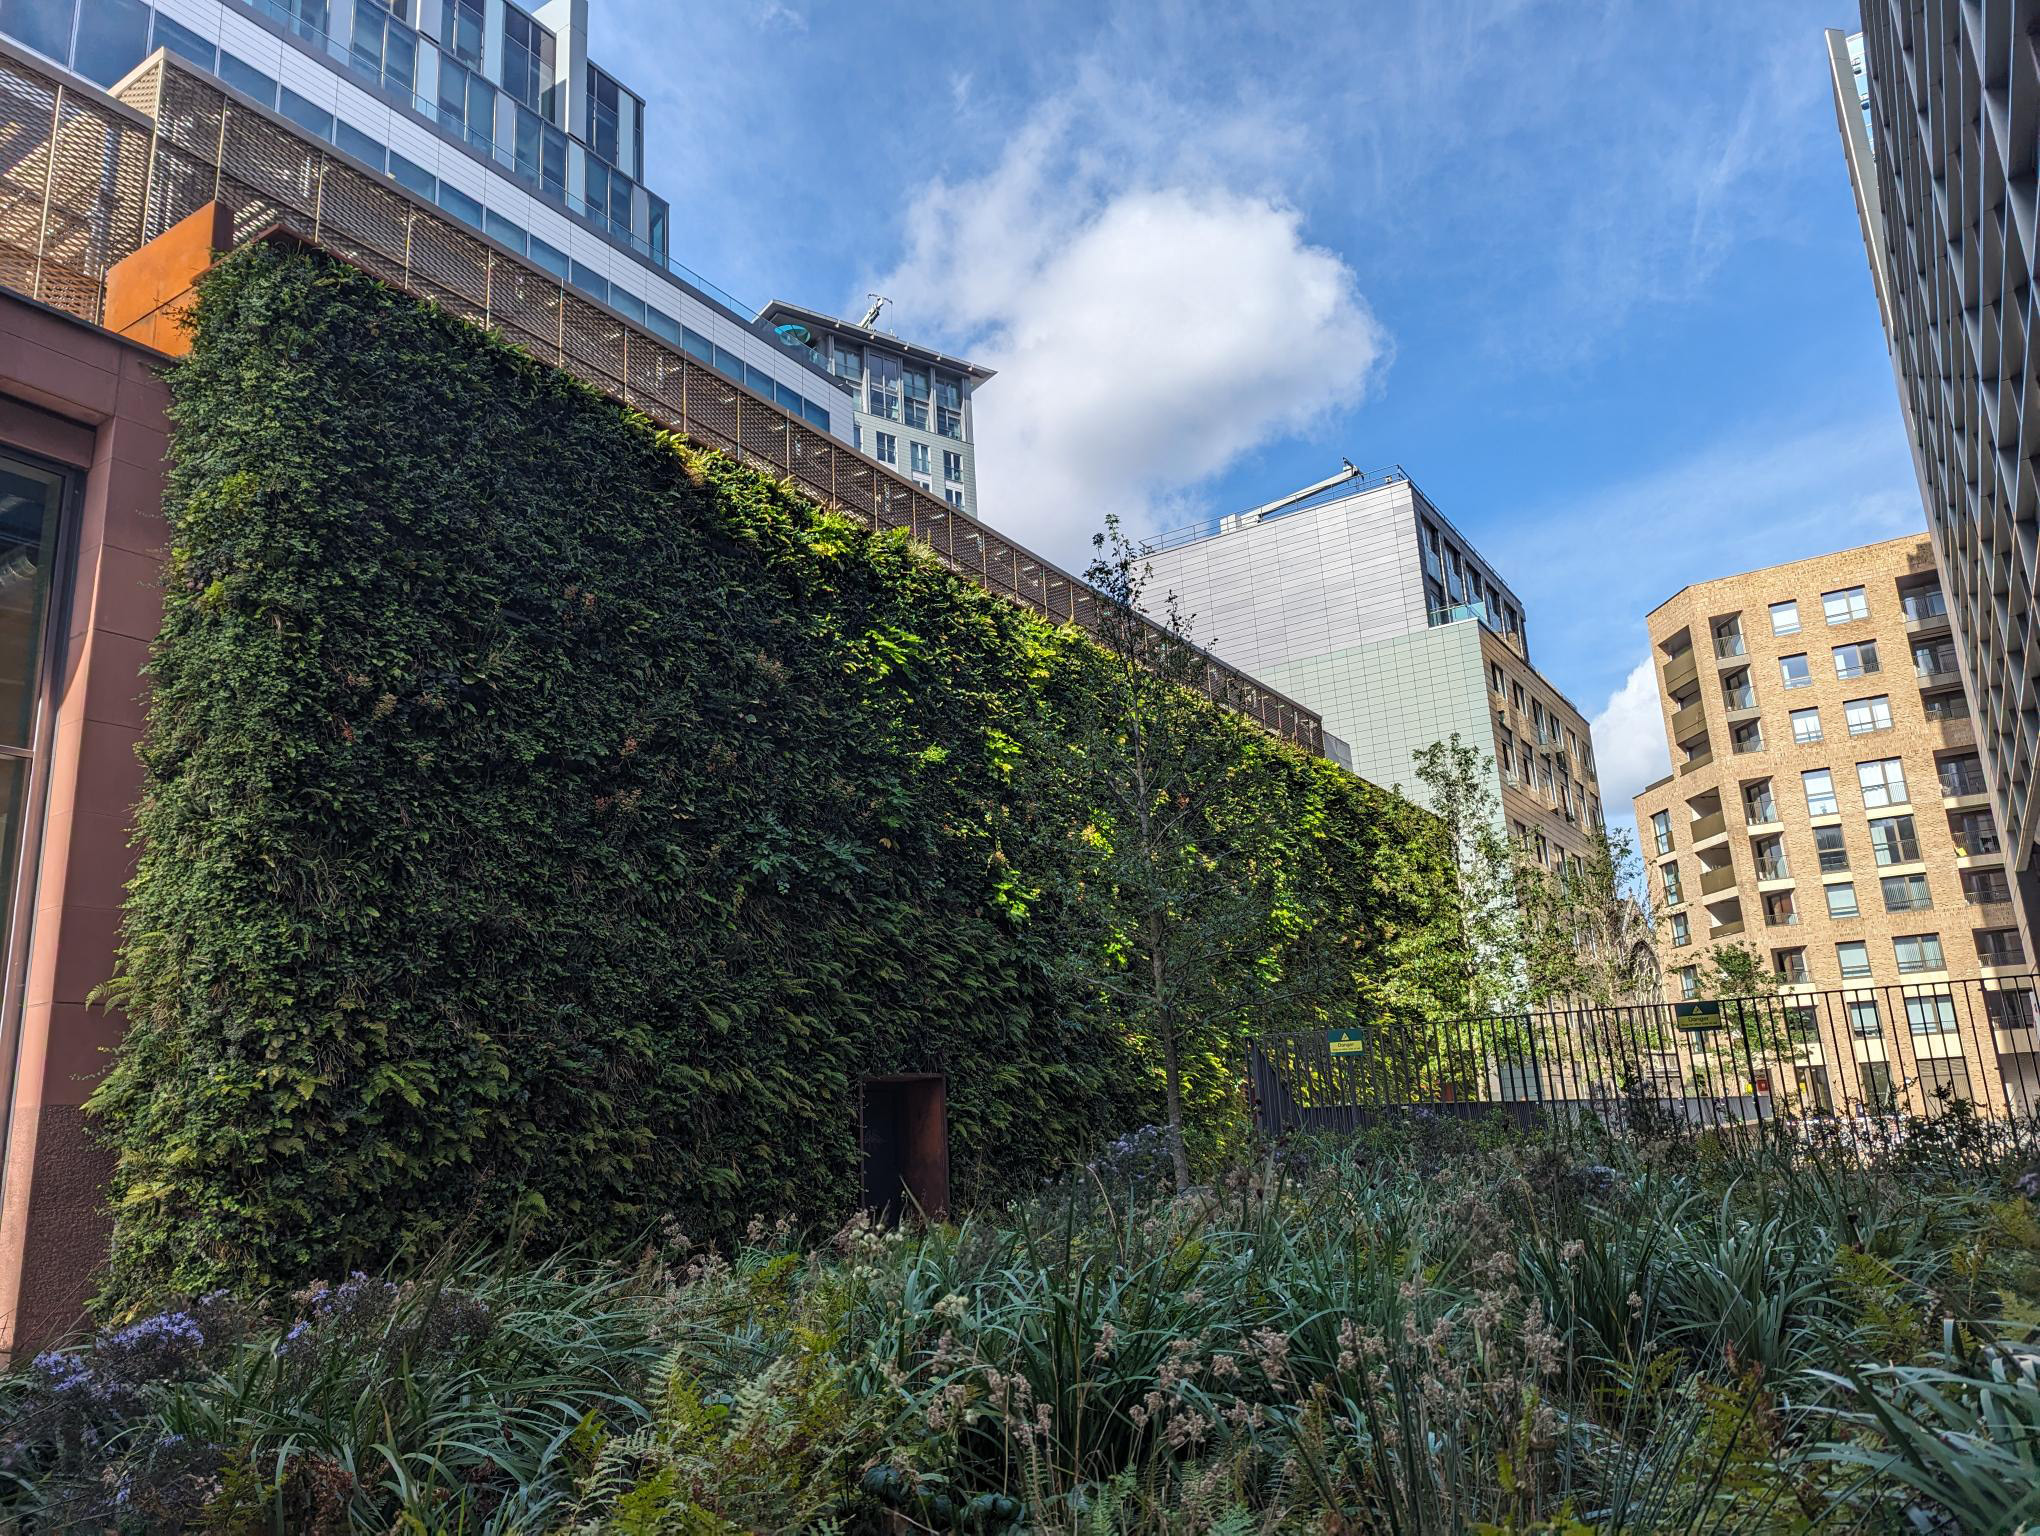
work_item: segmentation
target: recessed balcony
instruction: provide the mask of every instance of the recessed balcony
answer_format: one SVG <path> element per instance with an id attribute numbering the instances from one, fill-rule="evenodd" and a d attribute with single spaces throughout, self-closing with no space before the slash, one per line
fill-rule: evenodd
<path id="1" fill-rule="evenodd" d="M 1663 673 L 1664 686 L 1668 695 L 1675 696 L 1691 689 L 1698 682 L 1697 663 L 1690 647 L 1665 662 Z"/>
<path id="2" fill-rule="evenodd" d="M 1712 896 L 1725 892 L 1734 892 L 1737 886 L 1737 874 L 1732 863 L 1714 869 L 1702 871 L 1699 883 L 1703 895 Z"/>
<path id="3" fill-rule="evenodd" d="M 1689 757 L 1679 765 L 1679 774 L 1689 774 L 1711 765 L 1714 759 L 1711 750 L 1700 752 Z"/>
<path id="4" fill-rule="evenodd" d="M 1725 815 L 1720 810 L 1693 820 L 1689 825 L 1689 839 L 1691 848 L 1698 850 L 1725 839 L 1728 831 Z"/>
<path id="5" fill-rule="evenodd" d="M 1683 743 L 1704 734 L 1707 729 L 1703 705 L 1698 700 L 1675 711 L 1670 721 L 1672 738 L 1676 742 Z"/>

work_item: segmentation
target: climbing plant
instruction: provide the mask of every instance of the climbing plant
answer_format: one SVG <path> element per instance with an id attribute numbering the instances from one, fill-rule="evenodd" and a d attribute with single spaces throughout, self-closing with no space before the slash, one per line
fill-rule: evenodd
<path id="1" fill-rule="evenodd" d="M 668 1215 L 699 1237 L 731 1232 L 756 1212 L 837 1217 L 857 1198 L 856 1090 L 863 1075 L 946 1073 L 956 1203 L 1009 1197 L 1161 1110 L 1157 1061 L 1102 979 L 1117 962 L 1097 839 L 1102 649 L 953 576 L 925 550 L 819 509 L 770 477 L 677 442 L 644 419 L 478 329 L 316 252 L 256 243 L 204 279 L 190 356 L 176 365 L 164 628 L 153 652 L 138 865 L 112 1000 L 131 1027 L 92 1108 L 117 1157 L 111 1296 L 288 1282 L 388 1260 L 453 1238 L 622 1241 Z M 1289 948 L 1345 967 L 1317 1010 L 1420 1010 L 1424 957 L 1448 923 L 1435 826 L 1404 802 L 1204 705 L 1213 758 L 1245 794 L 1278 795 L 1287 819 L 1247 855 L 1281 868 L 1282 916 L 1255 932 L 1269 966 Z M 1184 1098 L 1203 1123 L 1238 1114 L 1237 1059 L 1197 1062 Z"/>

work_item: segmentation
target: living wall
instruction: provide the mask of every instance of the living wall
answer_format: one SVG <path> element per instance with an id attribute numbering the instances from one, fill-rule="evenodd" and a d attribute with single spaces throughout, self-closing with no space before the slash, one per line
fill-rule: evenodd
<path id="1" fill-rule="evenodd" d="M 133 1023 L 94 1107 L 116 1152 L 113 1296 L 331 1275 L 453 1237 L 624 1240 L 668 1215 L 695 1235 L 726 1233 L 755 1213 L 838 1216 L 857 1198 L 856 1083 L 867 1074 L 939 1069 L 948 1075 L 953 1189 L 960 1206 L 1007 1197 L 1158 1111 L 1153 1062 L 1096 979 L 1115 962 L 1087 776 L 1119 726 L 1094 701 L 1110 667 L 1096 645 L 960 581 L 900 536 L 877 536 L 716 455 L 689 450 L 629 411 L 467 325 L 319 254 L 263 243 L 227 259 L 202 285 L 192 355 L 177 365 L 164 629 L 155 651 L 138 869 L 113 996 Z M 1261 938 L 1270 967 L 1297 929 L 1336 927 L 1347 968 L 1330 1006 L 1375 1016 L 1417 1007 L 1439 919 L 1438 841 L 1428 818 L 1213 708 L 1236 794 L 1294 807 L 1282 839 L 1248 854 L 1282 870 L 1288 908 Z M 1208 1062 L 1199 1102 L 1220 1113 L 1234 1069 Z"/>

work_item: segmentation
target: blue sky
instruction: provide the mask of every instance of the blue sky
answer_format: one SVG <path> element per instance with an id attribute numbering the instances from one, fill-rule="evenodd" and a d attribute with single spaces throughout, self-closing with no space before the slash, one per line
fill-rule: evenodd
<path id="1" fill-rule="evenodd" d="M 1354 462 L 1403 465 L 1526 599 L 1534 662 L 1595 721 L 1611 820 L 1664 764 L 1643 616 L 1683 584 L 1924 527 L 1827 92 L 1822 27 L 1856 24 L 1849 0 L 1531 4 L 1500 0 L 1317 5 L 1300 0 L 911 5 L 752 0 L 690 4 L 680 29 L 666 0 L 596 0 L 594 56 L 647 96 L 649 182 L 673 202 L 675 255 L 753 304 L 778 296 L 841 312 L 885 292 L 899 333 L 998 367 L 978 400 L 979 490 L 986 517 L 1076 567 L 1106 511 L 1151 530 L 1256 503 Z"/>

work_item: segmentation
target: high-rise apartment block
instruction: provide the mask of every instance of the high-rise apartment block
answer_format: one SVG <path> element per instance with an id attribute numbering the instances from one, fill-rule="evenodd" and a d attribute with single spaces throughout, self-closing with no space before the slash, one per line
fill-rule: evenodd
<path id="1" fill-rule="evenodd" d="M 778 300 L 761 310 L 758 325 L 787 346 L 800 349 L 847 388 L 854 415 L 855 447 L 973 516 L 979 515 L 973 445 L 975 387 L 994 376 L 992 370 L 905 341 L 875 326 L 876 312 L 855 323 Z"/>
<path id="2" fill-rule="evenodd" d="M 1503 828 L 1549 868 L 1582 859 L 1603 819 L 1591 737 L 1585 717 L 1531 665 L 1524 605 L 1400 468 L 1360 478 L 1282 510 L 1227 518 L 1160 537 L 1147 550 L 1153 597 L 1175 594 L 1198 639 L 1222 658 L 1320 713 L 1327 736 L 1341 738 L 1359 775 L 1422 799 L 1415 754 L 1454 735 L 1493 760 Z"/>
<path id="3" fill-rule="evenodd" d="M 2040 747 L 2040 633 L 2035 633 L 2036 529 L 2040 524 L 2040 356 L 2035 352 L 2033 275 L 2040 252 L 2040 184 L 2036 184 L 2036 114 L 2040 114 L 2040 58 L 2032 45 L 2040 14 L 2037 0 L 1861 0 L 1861 37 L 1827 36 L 1836 109 L 1935 555 L 1946 592 L 1953 652 L 1975 707 L 1975 749 L 2012 875 L 2032 894 L 2040 816 L 2032 773 Z"/>
<path id="4" fill-rule="evenodd" d="M 1655 904 L 1664 915 L 1660 936 L 1668 987 L 1676 998 L 1708 993 L 1708 959 L 1725 943 L 1753 949 L 1787 996 L 1852 989 L 1874 1011 L 1877 987 L 1900 987 L 1918 1071 L 1974 1100 L 1997 1064 L 1965 1060 L 1953 982 L 2002 980 L 2026 971 L 2017 892 L 1989 798 L 1939 575 L 1927 538 L 1911 536 L 1688 586 L 1649 614 L 1649 634 L 1674 771 L 1636 796 L 1636 817 Z M 1891 1021 L 1871 1013 L 1853 1033 L 1859 1057 L 1881 1072 Z M 1875 1102 L 1881 1091 L 1845 1096 Z"/>
<path id="5" fill-rule="evenodd" d="M 586 296 L 848 444 L 855 434 L 848 392 L 807 353 L 777 345 L 743 305 L 672 258 L 670 205 L 646 186 L 644 101 L 588 56 L 589 0 L 549 0 L 525 10 L 511 0 L 8 0 L 0 6 L 0 34 L 101 87 L 111 87 L 157 47 L 195 64 L 233 90 L 426 201 Z"/>

